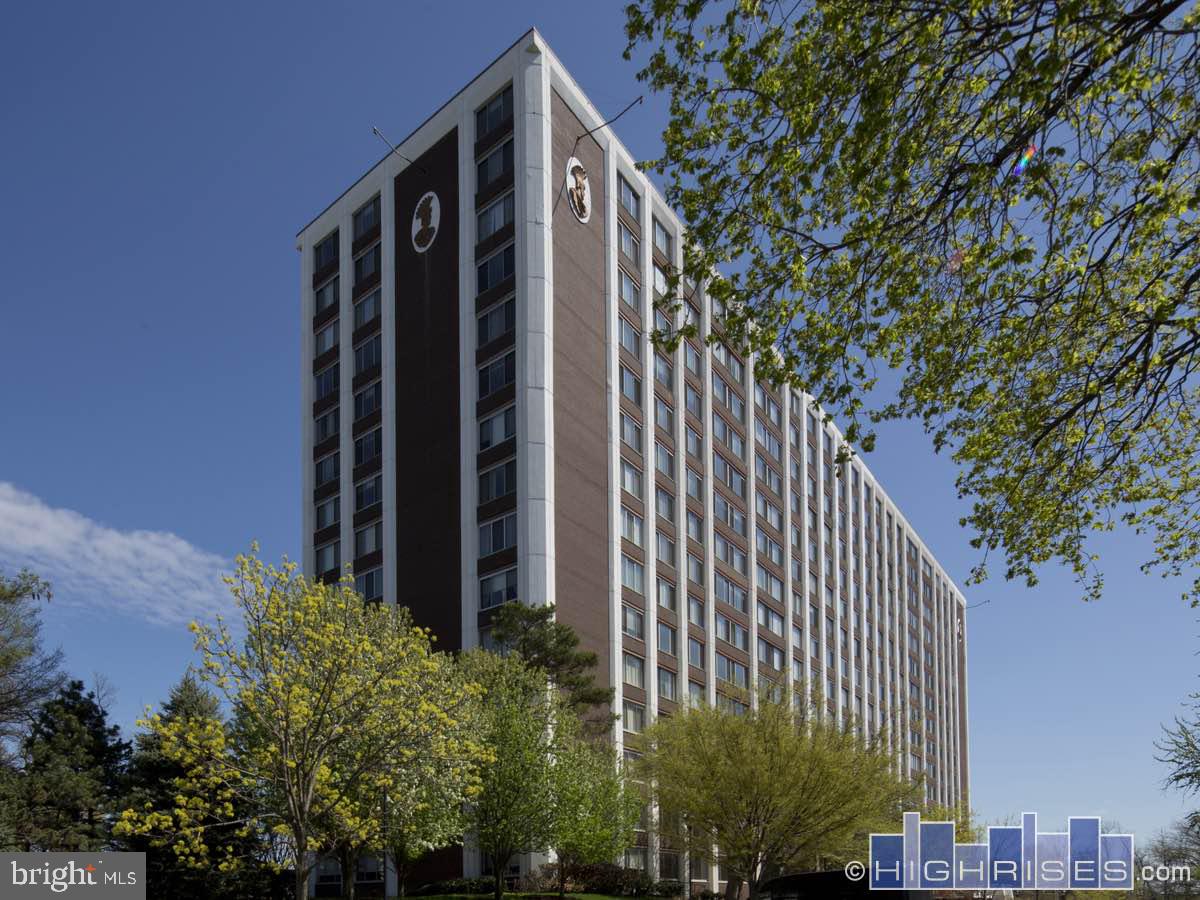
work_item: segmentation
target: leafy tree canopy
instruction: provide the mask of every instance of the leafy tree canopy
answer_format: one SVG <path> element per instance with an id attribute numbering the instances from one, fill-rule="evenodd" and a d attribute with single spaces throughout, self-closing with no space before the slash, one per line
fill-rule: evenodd
<path id="1" fill-rule="evenodd" d="M 729 344 L 757 353 L 757 377 L 803 389 L 846 417 L 848 441 L 870 451 L 880 420 L 915 417 L 959 465 L 958 490 L 975 501 L 966 519 L 984 553 L 972 579 L 985 578 L 988 552 L 1003 552 L 1006 577 L 1035 582 L 1037 565 L 1056 558 L 1073 568 L 1091 599 L 1103 589 L 1088 537 L 1121 521 L 1153 536 L 1155 550 L 1144 567 L 1173 575 L 1193 566 L 1200 551 L 1200 476 L 1196 461 L 1200 196 L 1200 7 L 1192 0 L 915 0 L 903 4 L 847 0 L 636 0 L 627 9 L 628 53 L 646 60 L 639 77 L 671 99 L 662 157 L 654 162 L 689 230 L 684 272 L 694 282 L 721 268 L 708 290 L 727 310 L 721 325 Z M 1200 578 L 1186 592 L 1196 603 Z"/>

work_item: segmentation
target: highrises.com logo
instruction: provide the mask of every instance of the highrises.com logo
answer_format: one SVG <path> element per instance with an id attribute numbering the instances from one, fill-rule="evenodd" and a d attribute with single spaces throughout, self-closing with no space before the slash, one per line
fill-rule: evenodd
<path id="1" fill-rule="evenodd" d="M 1023 813 L 1021 826 L 989 826 L 986 843 L 956 843 L 954 822 L 922 822 L 918 812 L 905 813 L 902 834 L 871 834 L 870 841 L 869 887 L 873 890 L 953 889 L 1130 890 L 1134 887 L 1134 835 L 1102 833 L 1099 817 L 1069 817 L 1067 832 L 1038 833 L 1036 813 Z"/>

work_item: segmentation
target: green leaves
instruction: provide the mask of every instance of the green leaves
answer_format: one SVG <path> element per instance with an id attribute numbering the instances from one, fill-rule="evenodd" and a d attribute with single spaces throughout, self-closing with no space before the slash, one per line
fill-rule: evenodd
<path id="1" fill-rule="evenodd" d="M 640 77 L 672 100 L 658 167 L 690 230 L 683 274 L 700 282 L 719 268 L 724 276 L 708 288 L 730 310 L 721 327 L 731 345 L 757 352 L 760 377 L 807 390 L 845 421 L 850 442 L 869 449 L 874 422 L 915 417 L 959 465 L 958 491 L 976 500 L 967 522 L 983 549 L 1004 554 L 1006 576 L 1034 582 L 1038 565 L 1053 559 L 1073 568 L 1093 598 L 1102 588 L 1087 537 L 1124 516 L 1152 535 L 1158 550 L 1147 565 L 1168 575 L 1195 564 L 1187 549 L 1197 543 L 1194 417 L 1188 416 L 1199 337 L 1196 303 L 1200 285 L 1200 112 L 1199 6 L 1174 0 L 1139 4 L 1136 14 L 1121 0 L 1083 0 L 1071 5 L 928 0 L 907 6 L 824 0 L 788 5 L 643 1 L 628 10 L 629 50 L 648 54 Z M 1030 142 L 1043 149 L 1019 177 L 1011 170 Z M 893 397 L 871 395 L 881 364 Z M 701 29 L 709 36 L 702 47 L 690 37 Z M 984 578 L 986 555 L 973 575 Z"/>

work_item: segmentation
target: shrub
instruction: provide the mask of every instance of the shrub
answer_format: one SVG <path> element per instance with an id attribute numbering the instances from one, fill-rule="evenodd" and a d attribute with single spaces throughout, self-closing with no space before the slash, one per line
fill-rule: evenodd
<path id="1" fill-rule="evenodd" d="M 422 886 L 415 891 L 408 891 L 412 896 L 425 896 L 449 894 L 492 894 L 494 886 L 491 878 L 458 878 L 430 883 Z"/>
<path id="2" fill-rule="evenodd" d="M 651 896 L 658 897 L 680 897 L 685 893 L 682 881 L 671 879 L 663 879 L 654 884 L 651 892 Z"/>

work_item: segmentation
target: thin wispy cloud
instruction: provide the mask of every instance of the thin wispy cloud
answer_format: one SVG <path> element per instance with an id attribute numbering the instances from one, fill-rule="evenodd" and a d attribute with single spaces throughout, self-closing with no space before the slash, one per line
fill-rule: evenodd
<path id="1" fill-rule="evenodd" d="M 230 608 L 229 594 L 220 577 L 231 570 L 231 561 L 196 547 L 173 533 L 158 531 L 122 531 L 102 524 L 72 510 L 54 507 L 9 483 L 0 482 L 0 567 L 8 574 L 27 566 L 52 584 L 56 602 L 91 609 L 111 610 L 158 624 L 174 626 L 197 618 L 206 620 Z"/>

